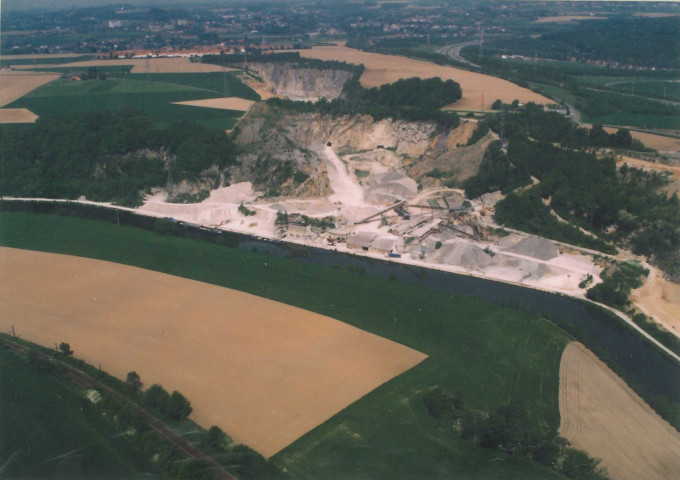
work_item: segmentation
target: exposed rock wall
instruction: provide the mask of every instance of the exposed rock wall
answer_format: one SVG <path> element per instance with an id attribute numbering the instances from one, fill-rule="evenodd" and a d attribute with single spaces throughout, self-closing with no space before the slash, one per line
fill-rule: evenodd
<path id="1" fill-rule="evenodd" d="M 271 86 L 273 95 L 280 95 L 295 100 L 316 101 L 324 97 L 330 100 L 339 97 L 345 84 L 351 77 L 352 73 L 346 70 L 332 69 L 322 70 L 310 68 L 298 68 L 294 64 L 258 63 L 249 66 L 265 83 Z"/>

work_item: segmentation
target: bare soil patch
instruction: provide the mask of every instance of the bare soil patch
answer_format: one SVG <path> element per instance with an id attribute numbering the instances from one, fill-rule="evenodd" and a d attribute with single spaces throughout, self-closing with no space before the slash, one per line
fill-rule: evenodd
<path id="1" fill-rule="evenodd" d="M 22 338 L 47 346 L 64 341 L 69 342 L 76 355 L 122 379 L 134 369 L 147 387 L 159 382 L 169 391 L 178 390 L 189 398 L 194 408 L 193 419 L 202 426 L 218 425 L 236 440 L 247 444 L 269 457 L 378 386 L 422 361 L 426 356 L 419 352 L 321 315 L 233 290 L 128 266 L 84 258 L 0 247 L 0 328 L 7 333 L 13 325 Z"/>
<path id="2" fill-rule="evenodd" d="M 0 106 L 6 105 L 22 97 L 35 89 L 60 77 L 60 75 L 56 74 L 37 72 L 30 73 L 17 71 L 2 71 L 0 74 Z"/>
<path id="3" fill-rule="evenodd" d="M 463 92 L 463 98 L 454 104 L 454 108 L 464 110 L 490 110 L 493 102 L 499 98 L 508 104 L 517 98 L 522 104 L 531 101 L 538 103 L 554 103 L 550 99 L 505 80 L 499 78 L 405 57 L 372 53 L 353 49 L 340 45 L 316 47 L 300 51 L 300 55 L 307 58 L 315 58 L 325 60 L 336 60 L 356 64 L 363 63 L 366 68 L 360 80 L 365 87 L 372 87 L 394 82 L 400 79 L 413 77 L 426 78 L 440 77 L 444 80 L 451 79 L 459 83 Z"/>
<path id="4" fill-rule="evenodd" d="M 34 123 L 38 117 L 38 116 L 29 110 L 25 108 L 17 108 L 15 109 L 0 109 L 0 124 L 7 123 Z"/>
<path id="5" fill-rule="evenodd" d="M 561 419 L 560 434 L 567 439 L 577 448 L 587 451 L 591 456 L 602 459 L 602 464 L 614 480 L 660 479 L 675 479 L 680 468 L 680 434 L 660 417 L 611 370 L 580 343 L 572 342 L 566 348 L 562 357 L 560 369 L 560 392 L 559 399 Z"/>
<path id="6" fill-rule="evenodd" d="M 674 166 L 656 162 L 652 162 L 644 160 L 634 158 L 626 156 L 622 156 L 619 163 L 624 163 L 632 167 L 641 169 L 649 171 L 655 171 L 659 172 L 664 171 L 669 172 L 675 177 L 680 178 L 680 166 Z"/>
<path id="7" fill-rule="evenodd" d="M 208 99 L 191 101 L 173 102 L 176 104 L 210 108 L 234 110 L 241 111 L 247 111 L 255 102 L 237 97 L 227 97 L 223 98 Z"/>
<path id="8" fill-rule="evenodd" d="M 662 273 L 654 269 L 650 274 L 643 286 L 631 292 L 631 301 L 647 315 L 653 317 L 655 321 L 680 338 L 680 286 L 664 279 Z"/>
<path id="9" fill-rule="evenodd" d="M 215 65 L 193 62 L 187 57 L 177 57 L 173 58 L 123 59 L 101 60 L 93 60 L 80 62 L 76 62 L 45 66 L 45 68 L 60 67 L 71 67 L 75 70 L 96 66 L 112 66 L 133 65 L 132 73 L 193 73 L 212 72 L 233 71 L 237 69 Z M 31 65 L 15 66 L 16 70 L 23 69 L 30 69 L 35 67 Z"/>
<path id="10" fill-rule="evenodd" d="M 680 139 L 636 131 L 630 131 L 632 137 L 637 139 L 644 143 L 644 145 L 650 148 L 653 148 L 661 152 L 672 152 L 672 153 L 680 151 Z M 617 129 L 618 128 L 604 127 L 604 130 L 608 133 L 616 133 Z"/>

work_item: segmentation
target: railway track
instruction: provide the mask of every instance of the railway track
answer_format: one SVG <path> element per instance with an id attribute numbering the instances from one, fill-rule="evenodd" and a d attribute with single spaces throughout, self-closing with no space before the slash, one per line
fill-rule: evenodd
<path id="1" fill-rule="evenodd" d="M 148 426 L 186 455 L 194 459 L 199 460 L 209 466 L 217 479 L 232 480 L 237 480 L 236 476 L 225 470 L 223 466 L 218 463 L 199 449 L 190 444 L 185 438 L 178 434 L 167 424 L 128 398 L 82 371 L 49 355 L 38 352 L 37 357 L 57 365 L 66 375 L 69 380 L 77 386 L 95 388 L 126 405 L 133 406 L 145 420 Z M 2 347 L 25 357 L 30 349 L 7 338 L 0 338 Z"/>

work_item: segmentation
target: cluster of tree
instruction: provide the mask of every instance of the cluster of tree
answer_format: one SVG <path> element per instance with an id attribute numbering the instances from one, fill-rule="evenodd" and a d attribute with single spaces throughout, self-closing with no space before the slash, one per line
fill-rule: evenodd
<path id="1" fill-rule="evenodd" d="M 598 466 L 600 462 L 589 457 L 585 452 L 571 448 L 566 440 L 559 436 L 554 429 L 533 424 L 529 419 L 525 408 L 516 404 L 503 405 L 490 414 L 468 408 L 465 404 L 462 394 L 452 395 L 438 387 L 428 391 L 423 398 L 427 411 L 444 426 L 458 433 L 465 439 L 485 448 L 502 451 L 510 455 L 527 457 L 540 464 L 553 469 L 571 479 L 586 480 L 607 480 L 607 476 Z"/>
<path id="2" fill-rule="evenodd" d="M 617 263 L 604 271 L 601 277 L 603 282 L 591 287 L 586 294 L 589 299 L 609 305 L 620 310 L 625 310 L 630 303 L 628 298 L 631 290 L 642 286 L 643 280 L 649 273 L 649 271 L 640 266 L 629 263 Z"/>
<path id="3" fill-rule="evenodd" d="M 322 60 L 318 59 L 301 57 L 299 52 L 280 52 L 267 54 L 249 53 L 246 55 L 230 55 L 222 53 L 218 55 L 204 55 L 201 59 L 202 63 L 225 65 L 243 64 L 245 59 L 249 63 L 283 63 L 290 64 L 294 68 L 307 68 L 319 70 L 343 70 L 353 72 L 358 78 L 363 72 L 364 66 L 360 64 L 358 65 L 336 60 Z"/>
<path id="4" fill-rule="evenodd" d="M 273 98 L 268 100 L 268 104 L 300 112 L 316 112 L 332 115 L 367 114 L 378 120 L 386 118 L 401 119 L 412 121 L 433 121 L 443 126 L 454 127 L 458 125 L 459 119 L 455 113 L 441 111 L 440 109 L 459 100 L 462 95 L 460 85 L 452 80 L 443 81 L 439 78 L 425 79 L 416 78 L 402 79 L 394 83 L 366 89 L 359 82 L 358 77 L 354 77 L 345 84 L 341 98 L 330 101 L 322 99 L 317 102 L 297 102 Z"/>
<path id="5" fill-rule="evenodd" d="M 499 223 L 520 230 L 529 232 L 555 240 L 596 250 L 610 254 L 615 254 L 616 250 L 613 246 L 599 238 L 585 234 L 577 228 L 570 224 L 562 222 L 550 213 L 550 208 L 543 203 L 541 197 L 534 188 L 520 193 L 512 192 L 504 199 L 496 204 L 496 218 Z"/>
<path id="6" fill-rule="evenodd" d="M 539 141 L 559 144 L 565 148 L 574 149 L 587 149 L 593 147 L 599 148 L 604 147 L 640 151 L 649 151 L 639 140 L 633 138 L 628 129 L 622 128 L 612 134 L 607 134 L 601 125 L 596 125 L 591 129 L 580 127 L 567 116 L 551 111 L 544 110 L 542 106 L 530 102 L 521 107 L 514 102 L 509 107 L 515 111 L 510 112 L 506 110 L 504 114 L 505 124 L 503 126 L 503 118 L 497 115 L 487 117 L 485 121 L 494 132 L 505 135 L 511 143 L 516 138 L 531 138 Z"/>
<path id="7" fill-rule="evenodd" d="M 223 169 L 235 162 L 236 149 L 229 137 L 220 130 L 207 128 L 196 124 L 176 123 L 162 129 L 155 128 L 150 119 L 140 112 L 128 109 L 39 118 L 35 125 L 28 127 L 3 126 L 3 138 L 0 165 L 3 174 L 0 178 L 0 192 L 4 195 L 27 197 L 64 198 L 72 199 L 84 195 L 95 201 L 110 201 L 133 206 L 141 202 L 142 194 L 154 187 L 163 186 L 169 181 L 194 180 L 205 170 L 214 165 Z M 168 166 L 163 156 L 170 160 Z"/>
<path id="8" fill-rule="evenodd" d="M 561 217 L 578 226 L 632 248 L 635 253 L 647 255 L 667 272 L 674 276 L 680 276 L 680 259 L 677 254 L 680 247 L 680 202 L 675 194 L 669 197 L 659 189 L 668 183 L 664 174 L 650 173 L 624 166 L 618 172 L 613 156 L 599 158 L 590 152 L 557 146 L 552 143 L 561 140 L 564 146 L 601 145 L 626 145 L 634 142 L 628 131 L 622 128 L 614 134 L 608 134 L 599 126 L 593 127 L 584 139 L 577 129 L 571 128 L 567 119 L 556 114 L 533 115 L 526 112 L 508 115 L 507 129 L 510 134 L 506 153 L 497 142 L 492 143 L 486 153 L 477 175 L 463 182 L 467 195 L 474 198 L 486 192 L 498 190 L 509 193 L 520 187 L 530 185 L 532 177 L 539 182 L 525 192 L 510 195 L 498 204 L 496 210 L 497 219 L 507 225 L 570 243 L 611 253 L 613 248 L 601 240 L 586 235 L 575 228 L 557 220 L 550 212 L 551 207 Z M 494 129 L 499 119 L 488 119 Z M 565 132 L 565 138 L 558 139 L 559 132 Z M 543 203 L 544 199 L 549 201 L 550 207 Z"/>

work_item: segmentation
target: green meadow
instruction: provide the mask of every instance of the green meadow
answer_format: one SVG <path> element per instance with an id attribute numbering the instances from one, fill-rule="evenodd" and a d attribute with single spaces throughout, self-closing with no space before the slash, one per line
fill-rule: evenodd
<path id="1" fill-rule="evenodd" d="M 48 215 L 0 212 L 0 245 L 70 254 L 118 262 L 229 287 L 327 315 L 428 354 L 428 359 L 362 398 L 273 457 L 272 461 L 297 478 L 441 478 L 528 479 L 561 478 L 558 474 L 528 460 L 473 446 L 448 429 L 442 428 L 427 412 L 422 398 L 427 389 L 437 386 L 451 392 L 461 392 L 469 408 L 489 412 L 506 403 L 519 404 L 526 412 L 534 429 L 555 430 L 559 424 L 558 396 L 559 364 L 568 336 L 552 324 L 528 312 L 367 275 L 359 271 L 299 263 L 294 260 L 102 222 Z"/>
<path id="2" fill-rule="evenodd" d="M 76 81 L 65 79 L 58 79 L 39 88 L 6 106 L 6 108 L 26 108 L 40 116 L 61 113 L 74 113 L 130 107 L 143 111 L 158 125 L 163 126 L 179 121 L 193 122 L 208 126 L 224 129 L 231 129 L 244 112 L 233 110 L 225 110 L 173 104 L 177 102 L 215 98 L 224 96 L 224 84 L 228 86 L 230 96 L 239 96 L 250 99 L 258 99 L 257 94 L 232 75 L 219 78 L 209 73 L 181 74 L 124 74 L 121 67 L 108 67 L 112 69 L 110 76 L 105 80 L 86 80 Z M 221 91 L 209 89 L 205 86 L 217 87 L 221 80 Z"/>

